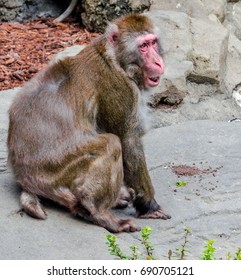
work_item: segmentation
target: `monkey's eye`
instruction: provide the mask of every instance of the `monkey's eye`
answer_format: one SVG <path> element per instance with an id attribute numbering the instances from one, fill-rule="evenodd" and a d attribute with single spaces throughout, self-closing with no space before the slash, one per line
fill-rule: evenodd
<path id="1" fill-rule="evenodd" d="M 157 43 L 157 39 L 154 39 L 151 43 L 152 45 L 156 45 Z"/>
<path id="2" fill-rule="evenodd" d="M 143 43 L 138 47 L 142 50 L 145 50 L 148 46 L 147 42 L 143 42 L 145 43 Z"/>

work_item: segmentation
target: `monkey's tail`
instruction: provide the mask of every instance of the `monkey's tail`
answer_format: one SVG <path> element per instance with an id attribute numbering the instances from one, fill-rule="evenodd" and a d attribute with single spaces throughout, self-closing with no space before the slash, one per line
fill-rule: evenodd
<path id="1" fill-rule="evenodd" d="M 37 196 L 37 195 L 32 194 L 25 191 L 22 191 L 21 195 L 20 196 L 20 202 L 22 206 L 26 213 L 27 213 L 33 217 L 41 219 L 45 219 L 47 218 L 47 214 L 46 213 L 42 207 Z"/>

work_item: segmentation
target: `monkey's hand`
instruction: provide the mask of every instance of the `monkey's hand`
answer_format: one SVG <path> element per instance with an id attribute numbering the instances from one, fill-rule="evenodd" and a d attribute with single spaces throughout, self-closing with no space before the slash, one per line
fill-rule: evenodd
<path id="1" fill-rule="evenodd" d="M 158 219 L 158 218 L 166 220 L 171 218 L 171 216 L 164 211 L 158 204 L 154 199 L 148 202 L 145 201 L 144 198 L 137 197 L 134 203 L 134 207 L 136 208 L 136 214 L 137 218 L 149 218 Z"/>

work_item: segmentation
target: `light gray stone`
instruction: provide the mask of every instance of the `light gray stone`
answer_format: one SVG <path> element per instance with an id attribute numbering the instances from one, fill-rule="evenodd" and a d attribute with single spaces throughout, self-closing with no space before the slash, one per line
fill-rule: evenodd
<path id="1" fill-rule="evenodd" d="M 186 13 L 187 15 L 192 17 L 199 18 L 207 17 L 207 12 L 203 3 L 201 0 L 171 0 L 167 1 L 153 0 L 153 3 L 150 10 L 155 11 L 159 9 L 162 10 L 169 10 Z"/>
<path id="2" fill-rule="evenodd" d="M 234 89 L 240 84 L 241 84 L 241 41 L 235 36 L 236 35 L 230 34 L 228 45 L 227 55 L 225 67 L 223 75 L 222 85 L 221 83 L 222 91 L 224 92 L 229 96 L 231 96 Z"/>
<path id="3" fill-rule="evenodd" d="M 213 1 L 207 0 L 201 0 L 201 1 L 203 4 L 208 15 L 214 15 L 221 21 L 219 22 L 223 22 L 225 17 L 225 12 L 227 4 L 226 0 L 211 0 Z"/>
<path id="4" fill-rule="evenodd" d="M 241 40 L 241 2 L 239 2 L 232 5 L 231 4 L 228 6 L 229 8 L 227 12 L 227 19 L 231 25 L 232 29 L 233 29 L 236 36 Z"/>
<path id="5" fill-rule="evenodd" d="M 240 118 L 241 114 L 240 106 L 238 106 L 233 98 L 229 98 L 225 95 L 220 93 L 218 87 L 210 84 L 199 84 L 187 82 L 187 86 L 188 94 L 184 97 L 183 101 L 178 108 L 174 106 L 172 107 L 159 106 L 156 110 L 152 110 L 153 120 L 153 127 L 169 126 L 170 125 L 177 124 L 192 120 L 211 120 L 228 121 L 234 118 Z"/>
<path id="6" fill-rule="evenodd" d="M 212 83 L 220 83 L 220 72 L 223 68 L 225 64 L 226 55 L 228 43 L 228 31 L 220 24 L 215 24 L 210 21 L 199 19 L 191 18 L 191 31 L 193 35 L 192 50 L 189 57 L 192 62 L 194 66 L 194 70 L 190 76 L 191 80 L 199 83 L 203 83 L 207 82 Z"/>

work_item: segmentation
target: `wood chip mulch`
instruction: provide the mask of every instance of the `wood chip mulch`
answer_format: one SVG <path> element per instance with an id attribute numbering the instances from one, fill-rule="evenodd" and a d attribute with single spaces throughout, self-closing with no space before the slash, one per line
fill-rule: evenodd
<path id="1" fill-rule="evenodd" d="M 53 20 L 48 18 L 30 22 L 20 23 L 15 22 L 7 23 L 0 22 L 0 90 L 4 90 L 20 86 L 34 75 L 41 69 L 45 67 L 54 55 L 67 47 L 74 45 L 81 45 L 88 44 L 92 38 L 97 36 L 97 34 L 89 32 L 81 27 L 78 23 L 74 23 L 71 19 L 63 23 L 54 23 Z"/>

